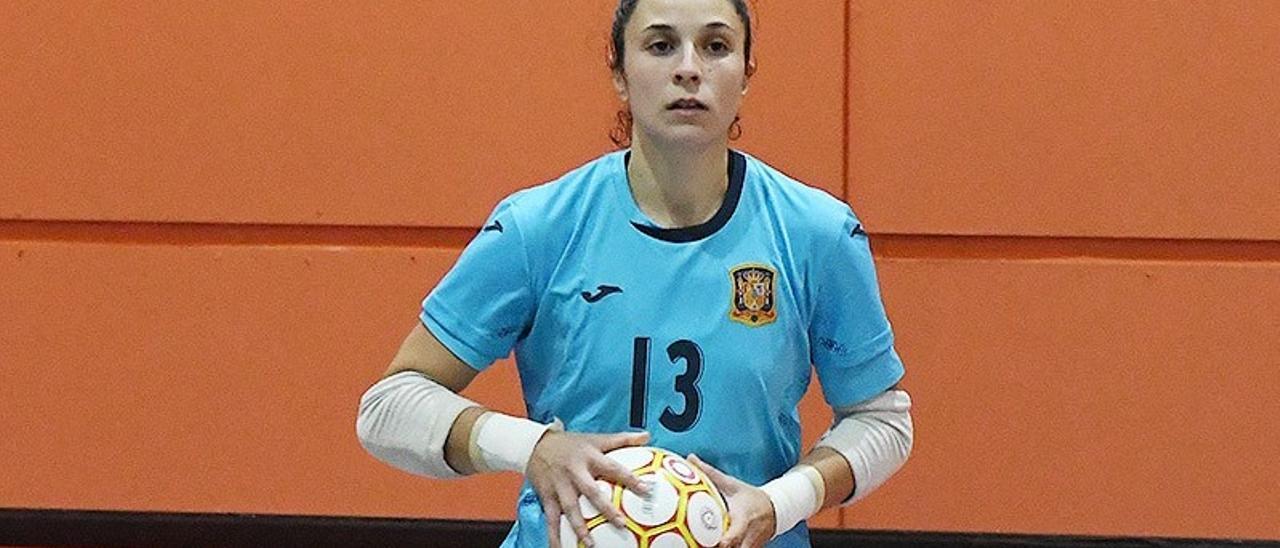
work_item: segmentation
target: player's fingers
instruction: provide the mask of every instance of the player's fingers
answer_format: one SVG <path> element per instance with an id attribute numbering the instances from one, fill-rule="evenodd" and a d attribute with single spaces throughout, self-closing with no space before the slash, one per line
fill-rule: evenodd
<path id="1" fill-rule="evenodd" d="M 625 521 L 622 515 L 611 503 L 604 489 L 592 479 L 575 478 L 575 483 L 582 495 L 586 497 L 593 507 L 607 518 L 610 522 L 619 527 L 625 527 Z"/>
<path id="2" fill-rule="evenodd" d="M 735 548 L 743 545 L 743 538 L 746 532 L 745 527 L 745 520 L 739 519 L 731 519 L 728 527 L 717 546 L 724 548 Z"/>
<path id="3" fill-rule="evenodd" d="M 572 488 L 567 485 L 560 485 L 556 487 L 560 503 L 561 511 L 568 520 L 579 540 L 589 548 L 594 548 L 594 541 L 589 537 L 588 532 L 584 518 L 582 517 L 577 495 Z"/>
<path id="4" fill-rule="evenodd" d="M 695 454 L 689 454 L 688 460 L 704 472 L 718 488 L 725 492 L 726 495 L 735 491 L 739 482 L 734 478 L 718 470 L 718 469 L 702 460 Z"/>
<path id="5" fill-rule="evenodd" d="M 560 529 L 561 514 L 559 506 L 550 496 L 542 496 L 542 502 L 543 512 L 547 522 L 547 528 L 550 547 L 557 547 L 561 546 L 559 535 Z"/>
<path id="6" fill-rule="evenodd" d="M 599 477 L 616 484 L 621 485 L 625 488 L 640 494 L 648 494 L 650 487 L 641 481 L 629 470 L 616 461 L 606 457 L 596 462 L 596 466 L 593 470 Z"/>
<path id="7" fill-rule="evenodd" d="M 631 446 L 643 446 L 650 442 L 650 434 L 647 432 L 629 432 L 627 433 L 608 434 L 597 438 L 598 442 L 598 446 L 602 452 L 607 452 L 614 449 Z"/>

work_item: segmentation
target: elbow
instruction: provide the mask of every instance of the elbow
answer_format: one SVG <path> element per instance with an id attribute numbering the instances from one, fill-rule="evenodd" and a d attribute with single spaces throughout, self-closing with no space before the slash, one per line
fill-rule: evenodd
<path id="1" fill-rule="evenodd" d="M 909 412 L 904 413 L 902 419 L 897 423 L 892 426 L 897 434 L 900 457 L 903 464 L 908 460 L 913 449 L 914 445 L 914 429 L 913 420 Z"/>
<path id="2" fill-rule="evenodd" d="M 403 395 L 394 390 L 388 390 L 385 383 L 380 382 L 369 388 L 361 397 L 355 422 L 356 436 L 362 448 L 377 460 L 397 468 L 414 473 L 414 467 L 404 465 L 412 461 L 416 451 L 411 442 L 420 433 L 414 432 L 413 423 L 423 420 L 423 409 L 417 409 L 417 417 L 404 416 L 406 401 L 397 406 L 397 397 L 403 399 Z"/>
<path id="3" fill-rule="evenodd" d="M 387 440 L 378 435 L 386 428 L 379 428 L 379 420 L 385 418 L 384 413 L 379 413 L 381 407 L 384 402 L 375 391 L 376 385 L 365 392 L 360 399 L 355 423 L 356 437 L 364 450 L 376 458 L 385 462 L 385 452 L 388 447 Z"/>
<path id="4" fill-rule="evenodd" d="M 416 373 L 405 372 L 385 378 L 369 388 L 361 398 L 356 420 L 356 435 L 361 446 L 376 459 L 391 466 L 416 475 L 438 478 L 453 478 L 461 475 L 451 469 L 445 461 L 444 454 L 448 434 L 457 416 L 473 403 Z"/>

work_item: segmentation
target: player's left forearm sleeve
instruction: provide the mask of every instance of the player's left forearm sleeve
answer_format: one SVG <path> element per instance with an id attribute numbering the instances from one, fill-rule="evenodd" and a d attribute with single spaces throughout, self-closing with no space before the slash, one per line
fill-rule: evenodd
<path id="1" fill-rule="evenodd" d="M 836 420 L 833 425 L 817 442 L 816 447 L 828 447 L 839 453 L 848 461 L 855 479 L 855 492 L 841 505 L 848 505 L 867 496 L 903 466 L 911 451 L 914 437 L 912 420 L 910 414 L 911 398 L 904 390 L 889 390 L 865 402 L 851 407 L 835 409 Z"/>

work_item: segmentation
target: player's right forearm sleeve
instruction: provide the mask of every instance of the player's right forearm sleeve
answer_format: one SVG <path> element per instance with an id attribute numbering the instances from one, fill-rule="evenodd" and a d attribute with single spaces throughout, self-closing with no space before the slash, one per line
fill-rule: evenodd
<path id="1" fill-rule="evenodd" d="M 361 399 L 356 425 L 357 435 L 363 447 L 376 458 L 392 466 L 414 474 L 437 478 L 454 478 L 462 476 L 450 467 L 445 460 L 445 444 L 454 422 L 465 409 L 480 405 L 460 396 L 418 372 L 406 371 L 386 377 L 368 389 Z"/>

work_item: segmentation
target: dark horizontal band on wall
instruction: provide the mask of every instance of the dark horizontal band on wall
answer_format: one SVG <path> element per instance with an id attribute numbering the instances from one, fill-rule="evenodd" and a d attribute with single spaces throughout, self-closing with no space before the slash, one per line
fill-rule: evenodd
<path id="1" fill-rule="evenodd" d="M 477 232 L 479 227 L 453 227 L 207 223 L 185 222 L 83 221 L 10 220 L 0 219 L 0 242 L 49 242 L 162 246 L 311 246 L 443 248 L 463 249 Z M 873 254 L 882 258 L 925 259 L 1002 259 L 1025 260 L 1074 258 L 1165 261 L 1280 262 L 1280 239 L 1248 240 L 1131 238 L 1094 237 L 892 234 L 871 231 Z"/>
<path id="2" fill-rule="evenodd" d="M 873 252 L 879 258 L 975 260 L 1000 259 L 1006 260 L 1087 259 L 1177 262 L 1280 262 L 1280 240 L 1235 240 L 1034 236 L 1016 236 L 877 234 L 870 235 Z"/>
<path id="3" fill-rule="evenodd" d="M 0 241 L 56 242 L 164 246 L 339 246 L 362 247 L 436 247 L 462 249 L 480 229 L 463 227 L 365 226 L 283 224 L 169 222 L 101 221 L 0 220 Z"/>
<path id="4" fill-rule="evenodd" d="M 0 545 L 49 546 L 304 546 L 391 547 L 408 546 L 491 547 L 499 545 L 510 527 L 510 522 L 245 514 L 182 513 L 0 508 Z M 1246 540 L 1062 536 L 927 532 L 835 530 L 817 530 L 812 535 L 813 547 L 908 548 L 998 547 L 1003 548 L 1126 548 L 1235 546 L 1239 547 L 1276 546 L 1280 543 Z"/>

